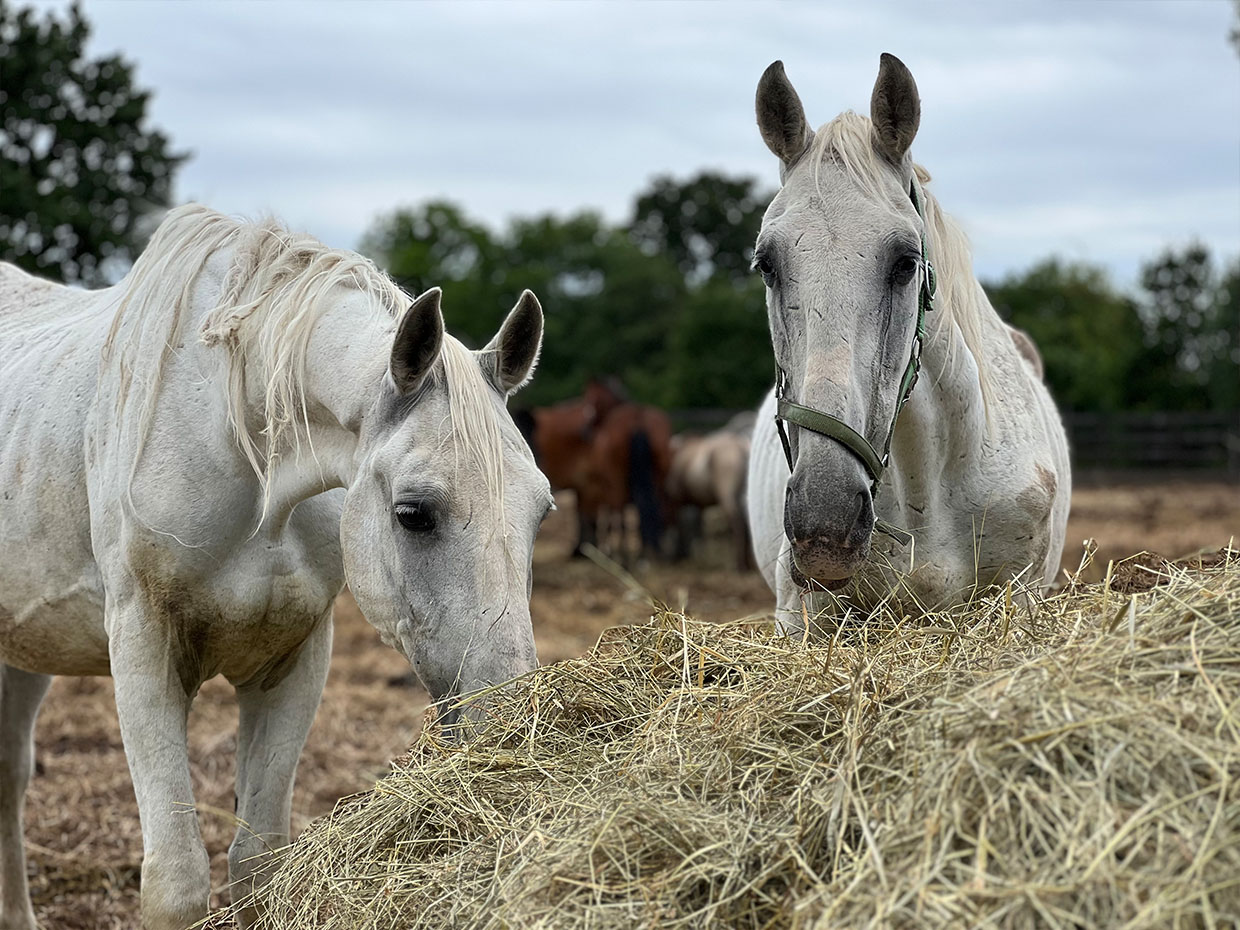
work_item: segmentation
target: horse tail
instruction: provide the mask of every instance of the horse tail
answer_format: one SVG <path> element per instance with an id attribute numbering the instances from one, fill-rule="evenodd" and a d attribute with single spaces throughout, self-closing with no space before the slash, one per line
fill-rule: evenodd
<path id="1" fill-rule="evenodd" d="M 663 528 L 663 520 L 661 500 L 656 474 L 655 456 L 651 440 L 644 428 L 639 427 L 630 434 L 628 476 L 630 498 L 638 510 L 641 541 L 644 550 L 657 553 L 660 549 L 660 544 Z"/>

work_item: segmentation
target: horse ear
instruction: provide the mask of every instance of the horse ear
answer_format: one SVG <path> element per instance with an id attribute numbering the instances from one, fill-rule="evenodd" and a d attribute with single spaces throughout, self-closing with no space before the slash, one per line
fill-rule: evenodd
<path id="1" fill-rule="evenodd" d="M 543 334 L 543 311 L 535 295 L 528 289 L 523 291 L 495 336 L 481 352 L 481 362 L 484 371 L 498 390 L 505 395 L 513 393 L 526 384 L 532 376 L 541 349 Z"/>
<path id="2" fill-rule="evenodd" d="M 897 57 L 884 52 L 880 58 L 880 68 L 871 99 L 871 115 L 875 148 L 894 165 L 901 165 L 910 148 L 919 126 L 920 118 L 920 103 L 918 91 L 911 72 Z"/>
<path id="3" fill-rule="evenodd" d="M 441 290 L 436 286 L 421 294 L 405 312 L 398 325 L 392 347 L 389 368 L 390 375 L 399 393 L 408 394 L 419 387 L 440 353 L 444 332 L 444 323 L 440 306 Z"/>
<path id="4" fill-rule="evenodd" d="M 813 138 L 813 133 L 808 124 L 800 98 L 785 74 L 782 61 L 775 61 L 764 72 L 757 86 L 755 105 L 758 126 L 763 139 L 768 147 L 781 161 L 786 169 L 805 151 Z"/>

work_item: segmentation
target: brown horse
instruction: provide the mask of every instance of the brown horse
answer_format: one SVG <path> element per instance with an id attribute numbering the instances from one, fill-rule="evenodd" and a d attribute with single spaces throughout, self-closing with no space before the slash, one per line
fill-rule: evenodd
<path id="1" fill-rule="evenodd" d="M 576 492 L 579 535 L 574 555 L 581 555 L 583 543 L 599 544 L 599 521 L 617 518 L 621 526 L 628 503 L 634 504 L 638 512 L 642 551 L 650 556 L 658 553 L 667 511 L 664 487 L 671 461 L 669 418 L 657 408 L 633 403 L 615 380 L 591 380 L 582 398 L 517 413 L 513 416 L 533 450 L 538 463 L 555 489 L 570 489 Z"/>
<path id="2" fill-rule="evenodd" d="M 677 558 L 688 558 L 693 538 L 701 534 L 702 510 L 712 506 L 719 506 L 727 518 L 736 551 L 736 564 L 741 571 L 751 568 L 753 563 L 744 498 L 747 476 L 750 441 L 747 433 L 725 428 L 704 436 L 678 435 L 673 441 L 673 458 L 667 486 L 668 495 L 677 515 Z"/>

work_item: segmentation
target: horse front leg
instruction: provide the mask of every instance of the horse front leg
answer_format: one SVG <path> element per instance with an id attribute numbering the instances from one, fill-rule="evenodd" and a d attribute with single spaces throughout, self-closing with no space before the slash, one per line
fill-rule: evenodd
<path id="1" fill-rule="evenodd" d="M 23 816 L 24 795 L 34 766 L 33 731 L 38 709 L 51 681 L 51 676 L 31 673 L 0 663 L 0 930 L 33 930 L 37 926 L 29 897 L 24 853 Z"/>
<path id="2" fill-rule="evenodd" d="M 207 917 L 210 886 L 209 859 L 201 838 L 192 789 L 187 746 L 187 718 L 197 682 L 187 689 L 177 668 L 183 660 L 169 617 L 131 608 L 109 618 L 109 647 L 120 728 L 139 810 L 143 843 L 141 878 L 141 911 L 144 930 L 181 930 Z"/>
<path id="3" fill-rule="evenodd" d="M 228 854 L 232 899 L 238 901 L 267 882 L 273 862 L 264 854 L 287 845 L 289 839 L 291 802 L 297 764 L 321 697 L 330 662 L 332 637 L 331 608 L 318 622 L 279 682 L 253 681 L 237 687 L 240 715 L 237 763 L 237 814 L 240 824 Z M 251 926 L 260 918 L 257 906 L 246 906 L 239 915 L 242 928 Z"/>

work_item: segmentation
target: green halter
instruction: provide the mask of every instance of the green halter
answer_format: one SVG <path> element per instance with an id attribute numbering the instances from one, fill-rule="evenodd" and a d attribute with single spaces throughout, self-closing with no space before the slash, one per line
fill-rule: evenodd
<path id="1" fill-rule="evenodd" d="M 824 412 L 787 400 L 788 379 L 782 368 L 776 363 L 777 427 L 790 470 L 793 466 L 793 458 L 785 426 L 785 422 L 831 438 L 843 444 L 862 461 L 871 479 L 871 494 L 877 496 L 880 480 L 889 460 L 889 451 L 898 418 L 918 379 L 921 351 L 926 332 L 925 321 L 926 313 L 932 310 L 936 287 L 936 278 L 932 263 L 927 259 L 924 210 L 916 179 L 911 182 L 909 196 L 923 224 L 921 258 L 924 266 L 922 284 L 919 292 L 917 323 L 908 363 L 902 377 L 897 404 L 880 453 L 874 447 L 865 436 L 838 418 Z M 892 529 L 880 521 L 878 527 L 881 531 L 890 533 Z"/>

